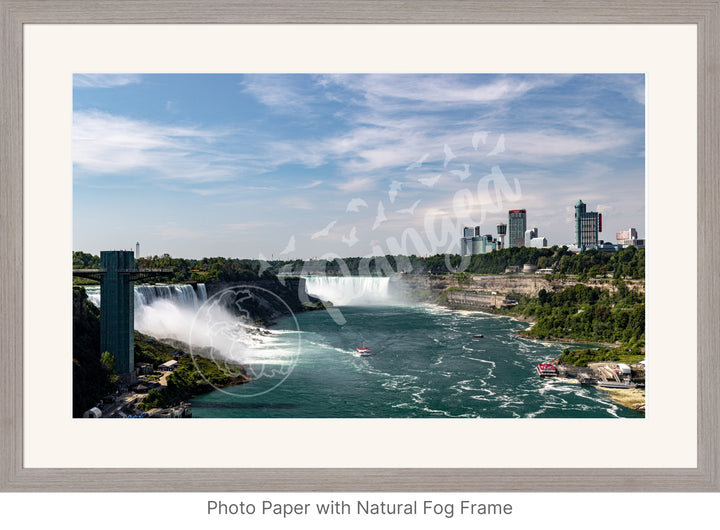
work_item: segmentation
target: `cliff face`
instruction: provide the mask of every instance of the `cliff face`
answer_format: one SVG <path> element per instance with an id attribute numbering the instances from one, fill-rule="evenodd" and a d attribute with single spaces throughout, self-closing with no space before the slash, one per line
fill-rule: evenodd
<path id="1" fill-rule="evenodd" d="M 265 325 L 269 325 L 277 318 L 291 313 L 315 309 L 322 307 L 318 299 L 307 295 L 304 278 L 289 277 L 280 279 L 273 278 L 247 282 L 221 282 L 206 284 L 208 299 L 215 297 L 226 307 L 235 314 Z"/>
<path id="2" fill-rule="evenodd" d="M 73 417 L 82 417 L 83 412 L 92 407 L 99 399 L 113 388 L 108 378 L 108 374 L 103 368 L 100 362 L 100 327 L 99 310 L 89 302 L 84 289 L 76 287 L 73 291 Z"/>
<path id="3" fill-rule="evenodd" d="M 561 290 L 567 286 L 556 282 L 550 282 L 539 276 L 531 275 L 485 275 L 471 276 L 463 278 L 456 275 L 404 275 L 395 282 L 395 288 L 399 291 L 403 290 L 411 295 L 428 299 L 436 298 L 444 292 L 451 298 L 456 298 L 461 295 L 479 300 L 485 296 L 505 299 L 507 295 L 519 295 L 536 296 L 541 289 L 550 290 Z M 497 295 L 492 295 L 493 291 Z"/>
<path id="4" fill-rule="evenodd" d="M 537 297 L 542 288 L 548 292 L 561 291 L 578 283 L 577 279 L 546 280 L 544 276 L 532 274 L 484 275 L 472 275 L 465 277 L 454 275 L 414 275 L 406 274 L 395 278 L 391 285 L 396 292 L 417 300 L 426 301 L 439 301 L 448 305 L 482 307 L 501 306 L 510 298 L 521 296 Z M 586 285 L 612 291 L 616 288 L 610 279 L 581 282 Z M 644 293 L 644 281 L 625 281 L 626 285 L 631 289 Z"/>

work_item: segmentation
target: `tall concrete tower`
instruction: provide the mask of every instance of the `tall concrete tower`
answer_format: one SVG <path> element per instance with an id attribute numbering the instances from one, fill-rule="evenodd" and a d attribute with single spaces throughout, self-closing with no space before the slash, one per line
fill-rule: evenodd
<path id="1" fill-rule="evenodd" d="M 107 351 L 114 356 L 116 372 L 126 382 L 132 380 L 134 372 L 134 281 L 160 276 L 168 277 L 173 274 L 173 269 L 154 269 L 136 270 L 132 251 L 101 251 L 100 257 L 101 269 L 73 269 L 73 276 L 88 278 L 100 282 L 101 301 L 100 306 L 100 353 Z"/>
<path id="2" fill-rule="evenodd" d="M 101 353 L 107 351 L 115 357 L 115 366 L 118 374 L 126 374 L 134 371 L 134 308 L 133 279 L 134 265 L 132 251 L 101 251 L 101 265 L 105 272 L 102 277 L 101 284 L 100 322 L 101 328 Z"/>
<path id="3" fill-rule="evenodd" d="M 136 244 L 135 259 L 139 259 L 140 257 L 140 245 L 138 241 Z"/>
<path id="4" fill-rule="evenodd" d="M 504 239 L 507 232 L 507 225 L 504 223 L 498 223 L 497 228 L 498 238 L 500 243 L 498 248 L 500 249 L 504 248 Z"/>

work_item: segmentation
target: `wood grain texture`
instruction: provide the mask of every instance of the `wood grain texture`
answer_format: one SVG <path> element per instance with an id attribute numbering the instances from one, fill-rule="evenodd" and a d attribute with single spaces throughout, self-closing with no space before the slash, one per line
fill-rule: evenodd
<path id="1" fill-rule="evenodd" d="M 554 0 L 491 1 L 437 0 L 399 1 L 374 0 L 290 2 L 275 0 L 258 3 L 249 0 L 165 1 L 0 0 L 0 210 L 0 308 L 0 491 L 440 491 L 720 491 L 720 361 L 717 349 L 720 342 L 720 223 L 718 170 L 720 159 L 720 0 L 681 0 L 573 2 Z M 669 23 L 698 24 L 698 304 L 698 468 L 690 470 L 654 469 L 295 469 L 24 469 L 22 461 L 22 30 L 24 23 L 427 23 Z"/>
<path id="2" fill-rule="evenodd" d="M 22 22 L 9 14 L 8 6 L 0 4 L 0 133 L 0 324 L 0 491 L 8 487 L 22 466 L 22 351 L 22 136 Z"/>

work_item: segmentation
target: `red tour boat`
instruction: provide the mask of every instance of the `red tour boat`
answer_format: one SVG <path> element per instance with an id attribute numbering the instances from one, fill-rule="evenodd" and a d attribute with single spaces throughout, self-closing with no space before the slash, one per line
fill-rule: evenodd
<path id="1" fill-rule="evenodd" d="M 557 370 L 555 366 L 551 363 L 539 363 L 536 368 L 538 375 L 543 376 L 557 376 Z"/>

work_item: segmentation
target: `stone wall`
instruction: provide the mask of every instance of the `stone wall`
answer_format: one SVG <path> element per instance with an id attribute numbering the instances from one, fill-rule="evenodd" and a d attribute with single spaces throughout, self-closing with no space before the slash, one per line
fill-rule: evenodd
<path id="1" fill-rule="evenodd" d="M 447 291 L 447 299 L 448 305 L 455 306 L 461 306 L 485 308 L 494 307 L 501 307 L 505 301 L 505 296 L 501 295 L 492 295 L 459 291 Z"/>

